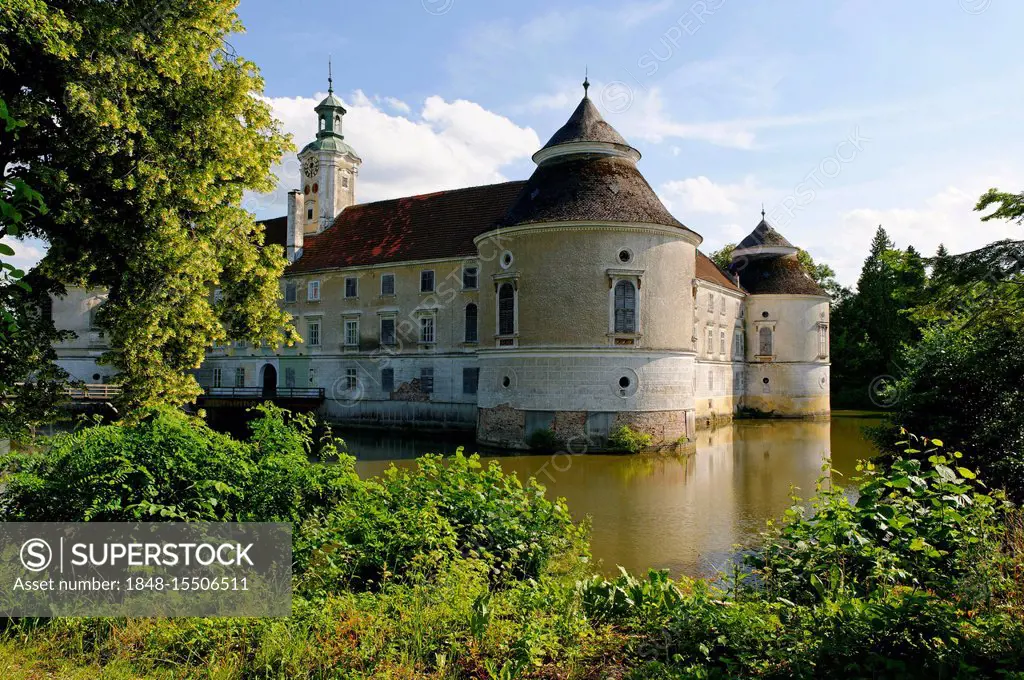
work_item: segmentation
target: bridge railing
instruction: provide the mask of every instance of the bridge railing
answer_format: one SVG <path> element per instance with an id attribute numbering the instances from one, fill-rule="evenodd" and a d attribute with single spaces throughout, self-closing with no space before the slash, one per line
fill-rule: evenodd
<path id="1" fill-rule="evenodd" d="M 312 387 L 280 387 L 267 389 L 262 387 L 203 387 L 203 396 L 207 398 L 258 399 L 314 399 L 323 400 L 325 396 L 325 389 Z"/>
<path id="2" fill-rule="evenodd" d="M 121 392 L 121 388 L 119 385 L 107 384 L 82 384 L 82 385 L 65 388 L 66 393 L 72 400 L 91 401 L 106 401 L 116 398 Z"/>

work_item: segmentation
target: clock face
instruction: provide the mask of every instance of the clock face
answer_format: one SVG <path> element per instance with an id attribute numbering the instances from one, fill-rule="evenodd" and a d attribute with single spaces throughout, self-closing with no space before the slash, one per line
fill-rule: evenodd
<path id="1" fill-rule="evenodd" d="M 319 160 L 315 157 L 308 157 L 303 162 L 302 167 L 304 175 L 308 178 L 313 178 L 319 173 Z"/>

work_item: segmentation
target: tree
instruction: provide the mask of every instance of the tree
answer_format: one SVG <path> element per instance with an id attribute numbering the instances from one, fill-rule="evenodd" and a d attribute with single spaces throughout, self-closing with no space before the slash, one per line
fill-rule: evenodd
<path id="1" fill-rule="evenodd" d="M 62 387 L 67 375 L 53 363 L 56 357 L 52 344 L 66 336 L 55 330 L 44 312 L 47 308 L 49 290 L 33 276 L 26 277 L 23 271 L 0 259 L 0 376 L 0 440 L 15 437 L 29 428 L 52 419 L 64 395 Z M 42 196 L 16 175 L 16 169 L 4 177 L 0 190 L 0 227 L 8 236 L 17 237 L 29 216 L 47 211 Z M 0 121 L 6 134 L 14 135 L 25 123 L 10 117 L 4 100 L 0 99 Z M 10 245 L 0 242 L 0 256 L 11 256 L 15 254 Z"/>
<path id="2" fill-rule="evenodd" d="M 736 248 L 736 244 L 730 243 L 722 247 L 722 248 L 711 253 L 709 257 L 717 266 L 723 270 L 728 270 L 731 260 L 732 251 Z"/>
<path id="3" fill-rule="evenodd" d="M 51 284 L 106 288 L 110 295 L 96 318 L 113 347 L 102 359 L 119 369 L 126 406 L 189 402 L 200 390 L 188 371 L 200 365 L 207 347 L 228 337 L 279 344 L 297 340 L 288 316 L 278 308 L 279 277 L 286 262 L 279 248 L 263 247 L 263 231 L 240 205 L 244 191 L 266 192 L 275 185 L 269 168 L 290 145 L 260 94 L 263 84 L 255 65 L 236 54 L 226 38 L 241 29 L 232 0 L 205 0 L 110 2 L 98 0 L 9 0 L 0 11 L 0 98 L 6 99 L 12 115 L 27 122 L 18 135 L 0 134 L 0 169 L 22 168 L 24 180 L 47 197 L 49 211 L 28 216 L 21 233 L 46 240 L 50 248 L 34 274 Z M 214 304 L 208 293 L 212 286 L 222 287 L 225 301 Z"/>
<path id="4" fill-rule="evenodd" d="M 835 271 L 829 265 L 816 263 L 812 257 L 807 251 L 800 249 L 798 252 L 798 259 L 804 270 L 834 299 L 842 295 L 843 289 L 837 280 Z"/>

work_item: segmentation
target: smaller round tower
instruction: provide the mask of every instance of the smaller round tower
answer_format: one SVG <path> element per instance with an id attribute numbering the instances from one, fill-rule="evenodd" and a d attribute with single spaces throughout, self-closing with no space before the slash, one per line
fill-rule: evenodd
<path id="1" fill-rule="evenodd" d="M 830 297 L 808 273 L 799 261 L 799 250 L 769 224 L 762 213 L 762 222 L 733 250 L 730 270 L 749 294 L 744 301 L 746 322 L 746 359 L 748 366 L 743 404 L 746 408 L 774 416 L 795 417 L 826 415 L 830 412 L 829 383 L 829 319 Z"/>

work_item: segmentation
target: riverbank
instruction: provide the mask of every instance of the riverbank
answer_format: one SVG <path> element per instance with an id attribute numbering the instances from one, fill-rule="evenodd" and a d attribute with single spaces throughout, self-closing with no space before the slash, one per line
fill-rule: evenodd
<path id="1" fill-rule="evenodd" d="M 287 424 L 271 408 L 246 441 L 234 441 L 175 411 L 162 412 L 130 424 L 103 426 L 64 436 L 44 453 L 9 459 L 0 506 L 10 520 L 36 521 L 91 517 L 95 521 L 137 521 L 141 498 L 171 498 L 184 519 L 294 522 L 293 614 L 285 619 L 8 619 L 0 639 L 0 667 L 7 677 L 211 678 L 545 678 L 920 677 L 986 676 L 1019 677 L 1024 655 L 1024 523 L 937 442 L 914 442 L 929 460 L 894 459 L 889 470 L 861 469 L 857 505 L 825 478 L 808 501 L 814 521 L 795 510 L 786 513 L 746 556 L 743 569 L 703 579 L 671 578 L 663 572 L 607 578 L 594 574 L 586 527 L 574 521 L 564 502 L 547 500 L 542 488 L 473 457 L 426 458 L 377 478 L 360 480 L 351 457 L 326 466 L 309 462 L 311 428 L 300 419 Z M 115 483 L 128 470 L 145 471 L 157 486 Z M 196 479 L 218 479 L 220 486 L 195 485 Z M 212 493 L 217 503 L 195 503 Z"/>

